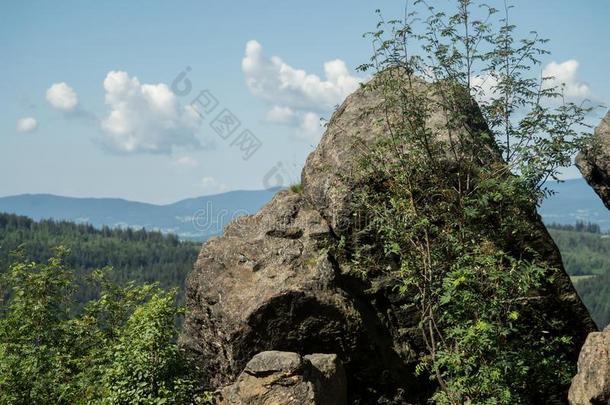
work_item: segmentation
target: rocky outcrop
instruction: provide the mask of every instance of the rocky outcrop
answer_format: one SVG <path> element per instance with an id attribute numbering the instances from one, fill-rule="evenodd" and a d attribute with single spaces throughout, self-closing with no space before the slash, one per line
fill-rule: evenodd
<path id="1" fill-rule="evenodd" d="M 219 405 L 314 405 L 318 404 L 339 405 L 346 405 L 347 388 L 345 372 L 342 363 L 335 354 L 313 354 L 302 357 L 298 353 L 274 351 L 258 353 L 248 362 L 244 370 L 239 376 L 234 384 L 224 388 L 220 394 Z"/>
<path id="2" fill-rule="evenodd" d="M 341 260 L 344 240 L 354 226 L 354 210 L 352 196 L 361 181 L 354 173 L 355 166 L 371 144 L 388 133 L 383 123 L 381 99 L 377 94 L 361 89 L 350 95 L 333 116 L 321 143 L 309 157 L 302 174 L 303 192 L 281 191 L 256 215 L 243 217 L 228 225 L 223 236 L 210 240 L 203 246 L 193 272 L 188 277 L 186 289 L 187 312 L 180 343 L 202 370 L 209 390 L 232 384 L 251 359 L 258 352 L 277 350 L 306 354 L 315 353 L 336 353 L 346 367 L 349 403 L 376 403 L 381 397 L 401 403 L 424 403 L 434 388 L 426 376 L 415 377 L 414 369 L 424 352 L 417 313 L 409 304 L 413 301 L 378 280 L 362 281 L 350 276 L 349 262 Z M 532 216 L 530 230 L 519 238 L 559 270 L 538 293 L 542 298 L 529 308 L 562 321 L 561 334 L 572 338 L 573 344 L 567 353 L 576 361 L 579 349 L 589 332 L 597 329 L 563 269 L 559 252 L 537 216 Z M 429 118 L 439 137 L 451 142 L 450 136 L 443 132 L 443 117 L 438 112 Z M 477 109 L 465 114 L 471 117 L 471 129 L 486 130 Z M 495 146 L 481 151 L 480 164 L 499 159 Z"/>
<path id="3" fill-rule="evenodd" d="M 590 334 L 582 348 L 578 362 L 578 373 L 573 379 L 569 394 L 569 400 L 572 405 L 595 405 L 610 404 L 610 327 L 603 332 L 595 332 Z"/>
<path id="4" fill-rule="evenodd" d="M 411 385 L 418 390 L 426 386 L 410 376 L 418 352 L 409 343 L 418 340 L 415 317 L 406 318 L 404 336 L 410 332 L 415 336 L 400 343 L 394 340 L 385 319 L 373 303 L 374 299 L 363 294 L 359 285 L 341 274 L 341 270 L 329 251 L 334 239 L 328 224 L 300 194 L 286 190 L 280 192 L 256 215 L 242 218 L 229 224 L 223 236 L 206 242 L 187 282 L 187 303 L 189 310 L 185 322 L 181 341 L 202 368 L 212 389 L 230 384 L 256 353 L 271 350 L 293 351 L 303 354 L 325 352 L 337 353 L 348 369 L 352 388 L 351 394 L 358 397 L 379 396 L 383 392 L 392 391 L 401 384 Z"/>
<path id="5" fill-rule="evenodd" d="M 609 111 L 595 130 L 592 142 L 587 149 L 578 154 L 576 160 L 576 164 L 583 176 L 603 201 L 606 207 L 610 209 L 610 113 Z"/>
<path id="6" fill-rule="evenodd" d="M 593 405 L 610 404 L 610 327 L 603 332 L 594 332 L 588 336 L 581 350 L 578 361 L 578 374 L 574 377 L 569 393 L 569 400 L 572 405 Z M 606 206 L 610 210 L 610 111 L 596 128 L 590 145 L 577 156 L 576 164 L 585 179 L 600 197 Z"/>
<path id="7" fill-rule="evenodd" d="M 361 182 L 371 180 L 358 178 L 358 166 L 363 155 L 367 153 L 374 144 L 387 137 L 390 132 L 387 121 L 399 118 L 388 115 L 383 99 L 378 92 L 360 89 L 349 96 L 333 115 L 324 135 L 316 148 L 308 157 L 302 173 L 303 192 L 315 208 L 328 222 L 336 235 L 345 235 L 351 233 L 354 219 L 353 194 Z M 454 145 L 465 130 L 447 131 L 447 115 L 439 110 L 430 112 L 426 119 L 426 126 L 438 139 Z M 488 128 L 475 104 L 464 106 L 464 115 L 468 117 L 472 131 L 484 131 Z M 480 164 L 485 165 L 495 161 L 501 161 L 501 155 L 494 144 L 490 143 L 488 148 L 479 151 Z M 429 85 L 422 81 L 415 81 L 413 85 L 416 91 L 427 95 L 431 102 L 441 104 L 440 96 L 431 89 Z M 451 170 L 452 160 L 448 158 L 445 166 L 447 171 Z"/>

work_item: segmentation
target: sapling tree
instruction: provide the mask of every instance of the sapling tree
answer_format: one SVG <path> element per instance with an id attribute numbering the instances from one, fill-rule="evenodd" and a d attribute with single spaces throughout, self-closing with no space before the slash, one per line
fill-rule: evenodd
<path id="1" fill-rule="evenodd" d="M 561 168 L 570 164 L 573 155 L 586 139 L 584 119 L 589 109 L 565 99 L 562 87 L 553 86 L 553 78 L 542 77 L 540 65 L 546 41 L 534 33 L 520 41 L 510 18 L 511 7 L 503 2 L 500 10 L 473 0 L 455 0 L 453 12 L 438 9 L 423 0 L 407 1 L 404 18 L 386 21 L 381 17 L 376 31 L 367 34 L 375 47 L 371 61 L 359 68 L 375 75 L 363 88 L 382 97 L 381 123 L 388 134 L 377 142 L 362 159 L 360 176 L 369 179 L 356 199 L 370 217 L 355 247 L 353 266 L 361 276 L 384 277 L 409 299 L 418 312 L 426 353 L 415 371 L 429 375 L 439 386 L 431 401 L 448 404 L 478 403 L 501 404 L 529 403 L 560 398 L 574 370 L 565 354 L 572 343 L 559 319 L 532 309 L 544 304 L 545 294 L 559 270 L 528 243 L 544 237 L 544 230 L 532 225 L 537 223 L 536 207 L 547 194 L 544 183 L 557 177 Z"/>

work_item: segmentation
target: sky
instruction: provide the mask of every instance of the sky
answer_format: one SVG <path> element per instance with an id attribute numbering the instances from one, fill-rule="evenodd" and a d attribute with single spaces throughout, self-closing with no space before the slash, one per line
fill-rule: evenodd
<path id="1" fill-rule="evenodd" d="M 260 189 L 298 182 L 303 163 L 323 132 L 321 124 L 365 76 L 354 69 L 369 59 L 372 45 L 362 34 L 375 28 L 377 7 L 388 18 L 401 16 L 404 2 L 396 0 L 362 1 L 186 1 L 20 1 L 1 1 L 0 7 L 0 196 L 30 193 L 44 193 L 80 197 L 115 197 L 162 204 L 186 198 L 240 189 Z M 610 36 L 610 3 L 606 0 L 515 0 L 510 19 L 524 32 L 534 30 L 550 40 L 542 68 L 562 80 L 575 98 L 588 98 L 598 103 L 608 103 L 610 91 L 607 68 L 610 64 L 607 40 Z M 597 122 L 605 112 L 602 107 L 590 117 Z M 443 8 L 450 0 L 437 0 L 433 3 Z M 579 176 L 573 168 L 565 173 L 567 177 Z"/>

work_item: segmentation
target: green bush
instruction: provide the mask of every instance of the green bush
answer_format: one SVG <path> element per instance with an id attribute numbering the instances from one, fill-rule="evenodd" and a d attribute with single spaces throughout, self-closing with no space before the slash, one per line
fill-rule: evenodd
<path id="1" fill-rule="evenodd" d="M 0 403 L 15 404 L 49 403 L 66 404 L 117 403 L 146 404 L 193 403 L 198 401 L 195 391 L 197 372 L 188 365 L 177 346 L 177 318 L 183 309 L 176 305 L 176 290 L 165 292 L 155 285 L 138 285 L 132 282 L 119 287 L 107 279 L 109 269 L 94 272 L 91 282 L 101 290 L 99 299 L 89 302 L 82 310 L 74 299 L 78 284 L 72 270 L 66 266 L 67 250 L 60 248 L 45 264 L 23 260 L 16 260 L 2 276 L 2 285 L 8 296 L 0 314 Z"/>

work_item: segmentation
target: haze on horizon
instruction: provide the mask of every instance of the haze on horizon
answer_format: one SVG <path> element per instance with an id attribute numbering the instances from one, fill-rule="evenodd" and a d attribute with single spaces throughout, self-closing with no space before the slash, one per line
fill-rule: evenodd
<path id="1" fill-rule="evenodd" d="M 381 8 L 386 15 L 401 15 L 402 4 L 388 0 L 373 2 L 326 2 L 288 3 L 275 0 L 260 3 L 242 2 L 228 9 L 225 3 L 188 1 L 177 5 L 159 1 L 126 4 L 116 1 L 86 4 L 74 0 L 63 2 L 5 2 L 0 5 L 0 51 L 7 63 L 0 65 L 0 88 L 4 95 L 0 100 L 0 196 L 41 193 L 79 197 L 113 197 L 160 204 L 232 190 L 255 190 L 297 183 L 304 160 L 314 148 L 333 109 L 366 78 L 354 69 L 369 58 L 371 44 L 361 36 L 376 25 L 375 8 Z M 550 40 L 551 55 L 544 60 L 543 69 L 565 83 L 568 96 L 604 104 L 610 91 L 606 70 L 610 57 L 605 49 L 610 30 L 604 18 L 610 11 L 610 3 L 600 0 L 579 2 L 542 0 L 534 2 L 516 1 L 512 19 L 525 32 L 535 30 Z M 605 112 L 602 108 L 590 118 L 595 124 Z M 580 176 L 573 168 L 565 172 L 568 178 Z"/>

